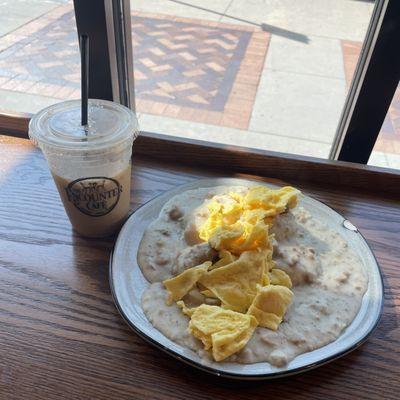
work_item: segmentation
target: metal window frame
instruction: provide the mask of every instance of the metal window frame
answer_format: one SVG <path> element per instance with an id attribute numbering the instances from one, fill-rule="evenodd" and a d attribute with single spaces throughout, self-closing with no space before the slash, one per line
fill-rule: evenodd
<path id="1" fill-rule="evenodd" d="M 90 39 L 89 80 L 89 98 L 98 98 L 115 101 L 135 110 L 133 63 L 130 6 L 130 0 L 74 0 L 75 15 L 78 35 L 87 34 Z"/>
<path id="2" fill-rule="evenodd" d="M 329 158 L 366 164 L 369 159 L 399 82 L 400 76 L 400 53 L 399 49 L 400 27 L 400 0 L 377 0 L 354 76 L 338 127 Z"/>

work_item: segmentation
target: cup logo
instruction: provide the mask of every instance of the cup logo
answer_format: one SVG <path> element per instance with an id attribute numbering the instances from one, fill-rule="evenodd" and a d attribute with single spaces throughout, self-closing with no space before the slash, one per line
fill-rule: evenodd
<path id="1" fill-rule="evenodd" d="M 85 214 L 94 217 L 104 216 L 113 210 L 119 201 L 122 190 L 122 185 L 115 179 L 104 177 L 91 177 L 87 178 L 78 179 L 69 183 L 67 187 L 65 188 L 68 200 L 80 211 Z"/>

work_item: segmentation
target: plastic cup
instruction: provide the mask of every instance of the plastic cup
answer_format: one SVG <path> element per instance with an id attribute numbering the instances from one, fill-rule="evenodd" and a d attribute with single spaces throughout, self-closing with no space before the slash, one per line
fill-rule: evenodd
<path id="1" fill-rule="evenodd" d="M 132 144 L 138 134 L 138 125 L 135 113 L 126 107 L 114 102 L 89 98 L 88 113 L 88 124 L 85 128 L 81 124 L 81 104 L 79 100 L 68 101 L 56 104 L 42 110 L 31 119 L 29 126 L 29 138 L 43 151 L 67 214 L 74 229 L 85 237 L 104 237 L 115 233 L 121 226 L 129 213 L 130 207 L 131 159 Z"/>

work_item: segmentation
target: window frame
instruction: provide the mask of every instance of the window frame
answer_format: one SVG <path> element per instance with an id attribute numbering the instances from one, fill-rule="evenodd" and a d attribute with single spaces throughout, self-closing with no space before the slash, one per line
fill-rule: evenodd
<path id="1" fill-rule="evenodd" d="M 89 98 L 96 98 L 115 101 L 135 110 L 132 40 L 130 6 L 130 0 L 106 0 L 102 2 L 90 0 L 74 0 L 75 17 L 78 35 L 85 34 L 89 36 Z"/>
<path id="2" fill-rule="evenodd" d="M 337 133 L 332 146 L 329 158 L 335 160 L 347 161 L 367 164 L 399 83 L 400 75 L 400 56 L 398 39 L 400 35 L 400 0 L 377 0 L 357 66 L 338 126 Z"/>

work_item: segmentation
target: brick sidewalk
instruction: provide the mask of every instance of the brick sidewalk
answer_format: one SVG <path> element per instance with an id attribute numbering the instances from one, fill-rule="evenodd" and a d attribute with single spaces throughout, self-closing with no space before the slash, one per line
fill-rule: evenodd
<path id="1" fill-rule="evenodd" d="M 250 27 L 152 14 L 134 13 L 132 19 L 136 101 L 138 111 L 193 121 L 242 129 L 247 129 L 271 34 Z M 0 82 L 0 89 L 43 95 L 59 99 L 79 98 L 79 56 L 73 11 L 71 5 L 63 5 L 0 39 Z"/>

